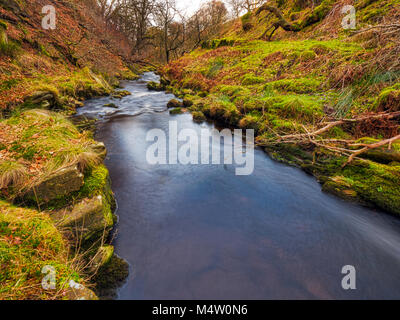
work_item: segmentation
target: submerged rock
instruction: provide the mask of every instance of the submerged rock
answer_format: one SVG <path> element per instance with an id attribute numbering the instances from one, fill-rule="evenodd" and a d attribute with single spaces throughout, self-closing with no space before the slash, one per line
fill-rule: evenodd
<path id="1" fill-rule="evenodd" d="M 104 107 L 113 108 L 117 109 L 119 107 L 117 105 L 113 103 L 108 103 L 110 104 L 105 104 Z"/>
<path id="2" fill-rule="evenodd" d="M 25 194 L 24 198 L 31 200 L 40 204 L 47 203 L 51 201 L 67 195 L 73 192 L 77 191 L 83 186 L 84 182 L 84 176 L 78 169 L 76 165 L 65 167 L 60 169 L 53 173 L 42 181 L 35 185 L 27 192 Z"/>
<path id="3" fill-rule="evenodd" d="M 126 90 L 122 90 L 120 91 L 116 91 L 112 93 L 112 97 L 118 99 L 122 99 L 123 97 L 131 95 L 131 92 L 130 92 Z"/>

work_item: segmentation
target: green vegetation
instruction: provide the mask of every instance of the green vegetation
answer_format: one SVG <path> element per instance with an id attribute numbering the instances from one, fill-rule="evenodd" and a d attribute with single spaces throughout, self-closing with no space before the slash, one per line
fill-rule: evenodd
<path id="1" fill-rule="evenodd" d="M 307 134 L 323 127 L 325 123 L 338 118 L 356 118 L 370 115 L 370 111 L 381 112 L 399 112 L 400 94 L 398 67 L 385 67 L 398 58 L 386 54 L 398 46 L 397 41 L 378 44 L 372 41 L 370 36 L 350 37 L 340 26 L 340 22 L 332 22 L 335 17 L 329 14 L 335 1 L 325 0 L 312 9 L 305 3 L 297 1 L 274 1 L 268 5 L 276 5 L 292 24 L 292 33 L 280 28 L 274 35 L 273 41 L 265 41 L 265 31 L 277 21 L 277 17 L 265 10 L 258 14 L 250 12 L 241 18 L 241 23 L 232 23 L 220 38 L 232 40 L 232 46 L 218 46 L 219 40 L 215 39 L 193 52 L 164 67 L 162 73 L 170 83 L 169 90 L 184 99 L 189 99 L 194 103 L 190 107 L 194 120 L 203 121 L 205 116 L 225 125 L 256 130 L 258 144 L 266 145 L 269 153 L 273 158 L 302 168 L 318 177 L 326 190 L 346 198 L 374 205 L 396 214 L 400 213 L 399 169 L 394 159 L 398 158 L 397 144 L 391 144 L 392 151 L 385 145 L 377 152 L 367 152 L 345 167 L 348 155 L 366 143 L 370 144 L 399 133 L 398 120 L 378 120 L 365 123 L 350 123 L 336 126 L 318 135 L 321 144 L 314 143 L 307 139 Z M 393 6 L 400 1 L 386 0 L 382 1 L 364 1 L 358 5 L 357 15 L 362 21 L 375 22 L 382 13 L 393 15 Z M 300 135 L 305 137 L 287 144 L 277 142 L 283 135 Z M 339 151 L 348 148 L 347 157 Z M 367 142 L 359 142 L 359 138 L 364 138 Z M 190 94 L 184 93 L 187 88 L 191 90 Z M 382 56 L 380 62 L 373 59 Z M 346 141 L 353 142 L 349 147 Z"/>
<path id="2" fill-rule="evenodd" d="M 48 215 L 32 210 L 14 207 L 0 200 L 0 264 L 1 268 L 0 277 L 0 300 L 38 299 L 64 299 L 71 280 L 82 282 L 80 271 L 74 260 L 69 258 L 68 248 L 61 234 L 55 227 Z M 42 269 L 46 266 L 50 266 L 56 269 L 56 290 L 43 290 L 41 284 L 43 278 Z"/>

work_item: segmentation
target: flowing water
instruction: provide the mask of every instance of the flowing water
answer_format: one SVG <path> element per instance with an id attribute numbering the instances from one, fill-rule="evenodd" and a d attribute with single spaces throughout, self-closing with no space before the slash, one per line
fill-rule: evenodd
<path id="1" fill-rule="evenodd" d="M 118 101 L 108 97 L 88 101 L 78 114 L 98 117 L 99 121 L 97 139 L 105 142 L 109 152 L 106 163 L 110 173 L 119 208 L 118 232 L 114 245 L 118 254 L 129 262 L 131 270 L 127 283 L 119 290 L 119 299 L 345 299 L 400 298 L 400 220 L 386 214 L 358 206 L 321 192 L 321 188 L 314 178 L 297 169 L 274 162 L 261 150 L 255 150 L 255 170 L 251 176 L 236 176 L 234 165 L 150 165 L 146 160 L 146 149 L 152 143 L 146 142 L 146 134 L 150 129 L 159 128 L 168 131 L 169 120 L 177 120 L 179 129 L 190 128 L 198 131 L 205 127 L 212 128 L 211 124 L 195 124 L 189 114 L 170 116 L 165 105 L 174 96 L 159 92 L 149 92 L 145 82 L 159 79 L 154 73 L 147 73 L 140 80 L 124 83 L 125 88 L 133 94 Z M 343 290 L 341 283 L 344 276 L 341 272 L 344 265 L 353 265 L 356 270 L 356 290 Z M 110 102 L 117 104 L 119 109 L 103 107 Z"/>

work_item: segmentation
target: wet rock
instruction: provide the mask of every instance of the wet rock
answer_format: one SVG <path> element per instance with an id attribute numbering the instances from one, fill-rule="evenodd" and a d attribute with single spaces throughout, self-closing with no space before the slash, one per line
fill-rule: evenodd
<path id="1" fill-rule="evenodd" d="M 56 226 L 65 233 L 68 238 L 73 239 L 79 239 L 83 247 L 88 243 L 101 240 L 102 236 L 106 237 L 114 223 L 112 213 L 107 208 L 107 204 L 101 195 L 90 199 L 84 199 L 78 203 L 72 206 L 51 214 L 50 216 L 54 221 Z"/>
<path id="2" fill-rule="evenodd" d="M 165 90 L 165 86 L 160 83 L 154 82 L 152 81 L 147 84 L 147 88 L 152 91 L 161 91 Z"/>
<path id="3" fill-rule="evenodd" d="M 95 293 L 91 290 L 82 285 L 77 283 L 72 280 L 71 280 L 69 284 L 69 287 L 66 294 L 68 299 L 71 300 L 99 300 L 99 299 Z"/>
<path id="4" fill-rule="evenodd" d="M 106 160 L 105 159 L 107 155 L 107 150 L 104 144 L 105 143 L 99 142 L 96 143 L 90 146 L 90 148 L 92 151 L 100 156 L 102 160 Z"/>
<path id="5" fill-rule="evenodd" d="M 47 203 L 51 201 L 67 195 L 73 192 L 77 191 L 83 186 L 84 182 L 84 178 L 83 174 L 79 171 L 76 165 L 65 167 L 60 169 L 53 173 L 48 177 L 31 188 L 25 195 L 26 199 L 32 200 L 39 203 Z"/>
<path id="6" fill-rule="evenodd" d="M 108 103 L 110 104 L 105 104 L 104 107 L 113 108 L 117 109 L 119 107 L 117 105 L 113 103 Z"/>
<path id="7" fill-rule="evenodd" d="M 169 101 L 167 105 L 168 108 L 171 109 L 179 108 L 183 107 L 183 103 L 176 99 L 173 99 Z"/>
<path id="8" fill-rule="evenodd" d="M 94 132 L 96 129 L 96 124 L 97 120 L 95 118 L 91 118 L 83 115 L 78 115 L 80 116 L 74 116 L 69 118 L 69 119 L 81 132 L 84 131 L 90 131 Z"/>
<path id="9" fill-rule="evenodd" d="M 131 92 L 130 92 L 126 90 L 121 90 L 123 91 L 117 91 L 113 92 L 112 97 L 118 99 L 122 99 L 123 97 L 131 95 Z"/>
<path id="10" fill-rule="evenodd" d="M 91 268 L 90 266 L 90 271 L 95 272 L 102 267 L 106 266 L 111 260 L 114 254 L 114 247 L 110 245 L 105 245 L 101 247 L 100 247 L 95 255 L 92 259 Z"/>
<path id="11" fill-rule="evenodd" d="M 114 254 L 109 262 L 105 265 L 99 269 L 93 280 L 96 285 L 95 290 L 96 294 L 103 300 L 115 299 L 117 290 L 126 280 L 129 275 L 129 266 L 127 262 Z"/>
<path id="12" fill-rule="evenodd" d="M 183 112 L 182 108 L 175 108 L 171 110 L 168 112 L 172 115 L 176 115 L 184 113 Z"/>

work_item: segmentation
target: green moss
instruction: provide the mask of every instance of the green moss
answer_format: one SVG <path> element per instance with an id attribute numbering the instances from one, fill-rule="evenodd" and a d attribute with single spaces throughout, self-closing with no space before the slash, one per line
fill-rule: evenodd
<path id="1" fill-rule="evenodd" d="M 103 164 L 90 170 L 85 174 L 84 185 L 78 193 L 76 197 L 80 199 L 85 198 L 89 198 L 100 195 L 103 199 L 104 211 L 103 213 L 110 228 L 115 222 L 116 218 L 113 213 L 116 205 L 113 193 L 111 189 L 111 184 L 108 170 Z"/>
<path id="2" fill-rule="evenodd" d="M 246 74 L 242 79 L 242 85 L 246 86 L 258 84 L 265 83 L 265 79 L 261 77 L 255 76 L 251 74 Z"/>
<path id="3" fill-rule="evenodd" d="M 62 298 L 62 294 L 68 286 L 68 281 L 73 280 L 80 283 L 80 277 L 74 266 L 72 261 L 68 258 L 68 250 L 61 234 L 55 227 L 52 221 L 48 215 L 32 210 L 14 207 L 4 202 L 0 201 L 0 281 L 2 284 L 0 288 L 0 299 L 5 300 Z M 46 290 L 42 289 L 41 282 L 43 278 L 42 268 L 46 266 L 50 266 L 56 269 L 56 290 Z"/>
<path id="4" fill-rule="evenodd" d="M 343 175 L 347 180 L 351 186 L 363 200 L 370 202 L 383 209 L 393 213 L 400 214 L 400 173 L 399 168 L 381 164 L 378 164 L 371 161 L 365 161 L 361 162 L 357 162 L 343 169 Z"/>
<path id="5" fill-rule="evenodd" d="M 287 92 L 300 93 L 298 94 L 316 92 L 322 89 L 322 80 L 310 77 L 306 78 L 290 79 L 284 79 L 268 83 L 264 88 L 267 90 L 271 88 Z"/>
<path id="6" fill-rule="evenodd" d="M 300 55 L 300 59 L 301 61 L 306 62 L 313 60 L 316 58 L 316 53 L 314 51 L 308 50 L 303 52 Z"/>
<path id="7" fill-rule="evenodd" d="M 399 111 L 400 109 L 400 83 L 395 84 L 395 85 L 385 89 L 381 91 L 377 98 L 376 102 L 374 106 L 374 109 L 378 111 Z"/>
<path id="8" fill-rule="evenodd" d="M 206 118 L 204 114 L 200 111 L 194 111 L 193 113 L 192 111 L 193 120 L 196 122 L 200 123 L 206 121 Z"/>
<path id="9" fill-rule="evenodd" d="M 183 113 L 182 108 L 175 108 L 173 109 L 172 109 L 168 112 L 172 115 L 176 115 L 181 114 Z"/>

